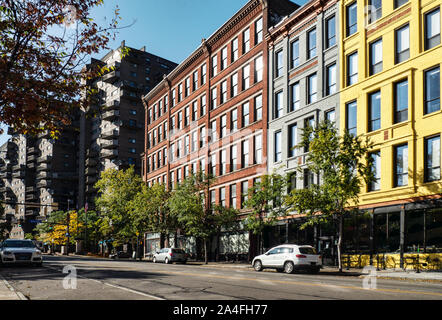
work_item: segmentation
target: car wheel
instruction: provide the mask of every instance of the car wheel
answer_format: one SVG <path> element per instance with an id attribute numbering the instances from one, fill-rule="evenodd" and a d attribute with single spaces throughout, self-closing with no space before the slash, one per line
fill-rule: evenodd
<path id="1" fill-rule="evenodd" d="M 256 260 L 254 263 L 254 267 L 253 265 L 255 271 L 259 271 L 258 272 L 263 270 L 262 262 L 260 260 Z"/>
<path id="2" fill-rule="evenodd" d="M 155 263 L 156 263 L 156 257 L 153 257 L 153 258 L 152 262 Z"/>
<path id="3" fill-rule="evenodd" d="M 294 265 L 293 262 L 289 261 L 284 264 L 284 272 L 288 274 L 289 274 L 293 273 L 294 269 Z"/>
<path id="4" fill-rule="evenodd" d="M 169 259 L 167 258 L 165 258 L 164 262 L 165 264 L 169 264 Z"/>

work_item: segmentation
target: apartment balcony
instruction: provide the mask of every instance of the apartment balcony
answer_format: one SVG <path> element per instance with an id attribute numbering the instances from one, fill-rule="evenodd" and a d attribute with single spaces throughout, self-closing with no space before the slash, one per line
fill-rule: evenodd
<path id="1" fill-rule="evenodd" d="M 113 149 L 118 148 L 119 144 L 119 141 L 115 139 L 113 140 L 104 140 L 100 141 L 100 144 L 101 148 L 106 149 Z"/>
<path id="2" fill-rule="evenodd" d="M 37 183 L 37 188 L 47 188 L 51 187 L 52 184 L 50 180 L 42 180 Z"/>
<path id="3" fill-rule="evenodd" d="M 38 172 L 43 171 L 50 171 L 52 167 L 52 165 L 48 163 L 43 163 L 39 164 L 36 168 L 37 173 Z"/>
<path id="4" fill-rule="evenodd" d="M 28 163 L 35 162 L 38 158 L 38 156 L 36 155 L 28 155 L 27 158 L 26 162 Z"/>
<path id="5" fill-rule="evenodd" d="M 36 187 L 26 187 L 26 193 L 36 193 L 38 191 Z"/>
<path id="6" fill-rule="evenodd" d="M 93 158 L 98 157 L 99 153 L 98 150 L 92 149 L 88 149 L 86 153 L 86 157 L 89 158 Z"/>
<path id="7" fill-rule="evenodd" d="M 39 153 L 39 149 L 34 147 L 30 148 L 28 148 L 27 151 L 28 155 L 37 154 Z"/>
<path id="8" fill-rule="evenodd" d="M 105 159 L 112 159 L 118 157 L 118 150 L 109 150 L 103 149 L 100 154 L 100 158 Z"/>
<path id="9" fill-rule="evenodd" d="M 120 77 L 120 71 L 115 70 L 102 76 L 102 80 L 103 82 L 112 83 L 119 79 Z"/>
<path id="10" fill-rule="evenodd" d="M 119 109 L 120 105 L 120 101 L 118 100 L 111 100 L 113 101 L 108 101 L 103 104 L 101 108 L 104 111 Z"/>
<path id="11" fill-rule="evenodd" d="M 0 193 L 13 193 L 12 189 L 8 186 L 4 186 L 0 187 Z"/>
<path id="12" fill-rule="evenodd" d="M 33 208 L 31 209 L 27 209 L 25 212 L 25 216 L 34 216 L 39 214 L 39 208 Z"/>
<path id="13" fill-rule="evenodd" d="M 114 139 L 118 137 L 119 135 L 119 130 L 107 130 L 109 131 L 105 131 L 100 134 L 100 139 Z"/>
<path id="14" fill-rule="evenodd" d="M 52 156 L 42 156 L 38 158 L 37 161 L 39 164 L 42 163 L 48 163 L 52 161 Z"/>
<path id="15" fill-rule="evenodd" d="M 15 172 L 20 171 L 24 171 L 26 167 L 25 165 L 20 164 L 12 166 L 12 171 Z"/>
<path id="16" fill-rule="evenodd" d="M 8 180 L 12 179 L 12 173 L 10 172 L 1 172 L 0 175 L 0 179 L 8 179 Z"/>
<path id="17" fill-rule="evenodd" d="M 87 169 L 86 167 L 85 174 L 87 176 L 96 175 L 98 174 L 98 170 L 96 168 L 92 167 L 88 167 Z"/>
<path id="18" fill-rule="evenodd" d="M 34 201 L 38 199 L 39 197 L 34 193 L 29 193 L 31 194 L 26 194 L 25 198 L 27 202 L 28 201 Z"/>
<path id="19" fill-rule="evenodd" d="M 28 169 L 32 169 L 32 170 L 36 168 L 36 163 L 34 162 L 28 162 L 26 165 Z"/>
<path id="20" fill-rule="evenodd" d="M 98 181 L 98 180 L 97 176 L 87 176 L 86 181 L 85 181 L 87 185 L 94 184 Z"/>
<path id="21" fill-rule="evenodd" d="M 50 180 L 52 177 L 52 173 L 48 172 L 40 172 L 36 175 L 36 179 L 39 180 Z"/>
<path id="22" fill-rule="evenodd" d="M 22 179 L 25 178 L 25 174 L 26 176 L 24 169 L 23 171 L 19 171 L 15 172 L 12 173 L 12 178 L 18 179 Z"/>
<path id="23" fill-rule="evenodd" d="M 112 111 L 107 111 L 101 114 L 101 116 L 102 120 L 106 120 L 110 121 L 119 117 L 120 115 L 120 111 L 118 110 L 110 110 Z"/>
<path id="24" fill-rule="evenodd" d="M 92 158 L 88 158 L 85 163 L 87 165 L 85 166 L 89 168 L 92 167 L 96 167 L 98 163 L 98 161 Z"/>

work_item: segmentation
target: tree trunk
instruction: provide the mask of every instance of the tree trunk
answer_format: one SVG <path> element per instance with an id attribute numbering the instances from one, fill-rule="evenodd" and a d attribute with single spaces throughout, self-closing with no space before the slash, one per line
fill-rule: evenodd
<path id="1" fill-rule="evenodd" d="M 215 257 L 215 261 L 218 262 L 219 260 L 220 243 L 220 232 L 218 232 L 216 236 L 217 238 L 216 253 Z"/>
<path id="2" fill-rule="evenodd" d="M 174 237 L 174 247 L 178 248 L 178 237 L 177 230 L 175 230 Z"/>
<path id="3" fill-rule="evenodd" d="M 205 264 L 208 264 L 208 243 L 209 245 L 208 241 L 209 242 L 207 238 L 204 238 L 204 258 Z"/>
<path id="4" fill-rule="evenodd" d="M 339 219 L 339 232 L 337 248 L 338 254 L 338 262 L 339 272 L 342 272 L 342 268 L 341 249 L 342 243 L 343 225 L 343 216 L 344 215 L 340 214 Z"/>

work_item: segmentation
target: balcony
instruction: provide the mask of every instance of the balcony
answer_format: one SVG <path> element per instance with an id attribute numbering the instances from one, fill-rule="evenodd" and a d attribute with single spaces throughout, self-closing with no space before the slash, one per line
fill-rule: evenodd
<path id="1" fill-rule="evenodd" d="M 50 180 L 52 178 L 52 174 L 50 172 L 46 172 L 42 171 L 43 172 L 39 172 L 36 177 L 37 180 Z"/>
<path id="2" fill-rule="evenodd" d="M 8 180 L 12 179 L 12 173 L 10 172 L 1 172 L 0 175 L 0 179 L 8 179 Z"/>
<path id="3" fill-rule="evenodd" d="M 20 171 L 24 171 L 26 167 L 25 165 L 19 164 L 18 165 L 14 165 L 12 168 L 12 171 L 15 172 Z"/>
<path id="4" fill-rule="evenodd" d="M 88 158 L 85 163 L 86 165 L 86 167 L 96 167 L 98 163 L 97 160 L 90 158 Z"/>
<path id="5" fill-rule="evenodd" d="M 86 184 L 88 185 L 95 184 L 97 181 L 98 180 L 96 176 L 88 176 L 86 179 Z"/>
<path id="6" fill-rule="evenodd" d="M 98 156 L 99 154 L 98 150 L 92 149 L 88 149 L 86 153 L 86 157 L 89 158 L 93 158 Z"/>
<path id="7" fill-rule="evenodd" d="M 12 178 L 18 179 L 22 179 L 25 178 L 25 171 L 16 171 L 18 172 L 13 172 L 12 174 Z"/>
<path id="8" fill-rule="evenodd" d="M 99 142 L 101 143 L 100 144 L 101 148 L 106 149 L 113 149 L 118 148 L 119 144 L 118 140 L 103 140 Z"/>
<path id="9" fill-rule="evenodd" d="M 37 195 L 34 193 L 29 193 L 31 194 L 26 194 L 26 198 L 25 196 L 26 201 L 33 201 L 38 199 Z"/>
<path id="10" fill-rule="evenodd" d="M 48 163 L 52 161 L 52 156 L 42 156 L 38 158 L 37 161 L 39 164 L 42 163 Z"/>
<path id="11" fill-rule="evenodd" d="M 28 148 L 27 153 L 30 155 L 34 154 L 38 154 L 39 153 L 39 149 L 34 147 L 30 148 Z"/>
<path id="12" fill-rule="evenodd" d="M 107 159 L 112 159 L 118 157 L 118 150 L 109 150 L 103 149 L 100 154 L 100 158 Z"/>
<path id="13" fill-rule="evenodd" d="M 35 162 L 38 158 L 38 156 L 36 155 L 29 155 L 27 158 L 27 163 Z"/>
<path id="14" fill-rule="evenodd" d="M 120 113 L 119 110 L 110 110 L 112 111 L 103 112 L 101 116 L 102 120 L 106 120 L 110 121 L 119 117 Z"/>
<path id="15" fill-rule="evenodd" d="M 33 208 L 31 209 L 27 209 L 25 212 L 25 216 L 34 216 L 39 214 L 39 209 L 37 208 Z"/>
<path id="16" fill-rule="evenodd" d="M 26 193 L 33 193 L 37 192 L 37 189 L 34 187 L 26 187 Z"/>
<path id="17" fill-rule="evenodd" d="M 113 101 L 109 101 L 105 102 L 102 106 L 102 109 L 103 111 L 112 110 L 118 109 L 120 105 L 120 101 L 118 100 L 111 100 Z"/>
<path id="18" fill-rule="evenodd" d="M 119 130 L 109 130 L 101 133 L 100 138 L 103 139 L 113 139 L 118 137 L 119 135 Z"/>
<path id="19" fill-rule="evenodd" d="M 37 183 L 37 188 L 47 188 L 51 187 L 51 183 L 52 184 L 50 180 L 42 180 Z"/>
<path id="20" fill-rule="evenodd" d="M 120 71 L 115 70 L 102 76 L 102 80 L 103 82 L 112 83 L 119 79 L 120 77 Z"/>
<path id="21" fill-rule="evenodd" d="M 51 164 L 46 163 L 42 163 L 40 164 L 36 167 L 36 171 L 38 172 L 43 171 L 50 171 L 52 167 Z"/>

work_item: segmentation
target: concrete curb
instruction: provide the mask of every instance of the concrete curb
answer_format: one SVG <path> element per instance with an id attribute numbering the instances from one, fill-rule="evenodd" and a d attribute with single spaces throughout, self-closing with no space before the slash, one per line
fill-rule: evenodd
<path id="1" fill-rule="evenodd" d="M 1 299 L 0 300 L 29 300 L 22 293 L 14 289 L 5 278 L 1 275 L 0 276 L 0 295 Z"/>

